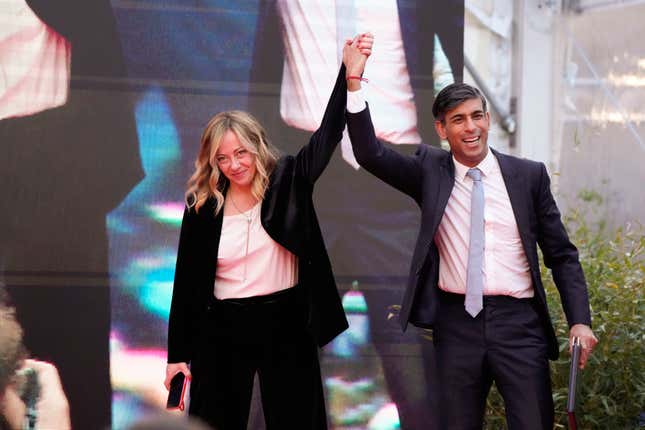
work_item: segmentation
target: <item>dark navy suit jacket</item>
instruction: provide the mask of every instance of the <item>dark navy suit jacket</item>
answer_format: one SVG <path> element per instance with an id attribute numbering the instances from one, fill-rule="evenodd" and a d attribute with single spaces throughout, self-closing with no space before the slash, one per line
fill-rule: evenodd
<path id="1" fill-rule="evenodd" d="M 420 230 L 414 252 L 400 314 L 400 322 L 403 329 L 410 323 L 422 327 L 432 327 L 438 314 L 439 301 L 438 297 L 439 253 L 434 239 L 454 184 L 454 165 L 451 152 L 421 144 L 413 157 L 403 155 L 386 147 L 376 138 L 368 109 L 361 112 L 347 115 L 348 128 L 356 158 L 362 167 L 382 180 L 413 198 L 422 210 Z M 587 288 L 576 248 L 570 241 L 561 220 L 560 213 L 550 190 L 550 181 L 544 164 L 503 154 L 493 150 L 499 164 L 513 210 L 524 250 L 528 260 L 535 294 L 535 303 L 544 324 L 549 343 L 549 358 L 556 359 L 558 355 L 558 345 L 547 307 L 546 294 L 541 280 L 537 248 L 538 244 L 543 252 L 545 265 L 551 269 L 570 326 L 579 323 L 591 325 Z"/>

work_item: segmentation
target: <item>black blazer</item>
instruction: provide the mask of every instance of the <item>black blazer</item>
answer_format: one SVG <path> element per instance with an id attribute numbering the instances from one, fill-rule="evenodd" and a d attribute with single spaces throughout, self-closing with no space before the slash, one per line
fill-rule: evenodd
<path id="1" fill-rule="evenodd" d="M 413 198 L 421 208 L 422 213 L 420 230 L 415 248 L 400 314 L 400 322 L 404 331 L 408 322 L 421 327 L 433 327 L 437 313 L 438 301 L 439 254 L 434 238 L 454 185 L 454 165 L 451 152 L 421 144 L 413 157 L 402 155 L 386 147 L 376 139 L 368 108 L 361 112 L 348 115 L 347 123 L 355 155 L 361 166 L 384 181 Z M 552 270 L 554 280 L 560 294 L 566 316 L 570 326 L 579 323 L 591 325 L 586 281 L 579 262 L 577 249 L 570 241 L 561 220 L 559 211 L 550 190 L 550 181 L 544 164 L 503 154 L 493 150 L 499 164 L 512 206 L 524 250 L 528 260 L 535 294 L 536 307 L 542 318 L 549 340 L 549 358 L 556 359 L 558 355 L 558 345 L 548 311 L 545 291 L 541 280 L 537 250 L 537 244 L 541 248 L 546 266 Z"/>
<path id="2" fill-rule="evenodd" d="M 345 123 L 346 89 L 345 68 L 341 67 L 333 92 L 329 101 L 320 127 L 296 156 L 287 155 L 281 158 L 272 174 L 261 208 L 261 224 L 273 239 L 298 257 L 299 284 L 305 291 L 308 303 L 308 327 L 319 346 L 323 346 L 348 327 L 329 261 L 312 201 L 314 183 L 324 170 L 341 138 Z M 212 299 L 219 243 L 223 218 L 223 210 L 214 216 L 215 201 L 211 197 L 198 212 L 191 208 L 186 208 L 181 229 L 169 323 L 168 342 L 168 362 L 190 362 L 198 353 L 207 314 Z"/>

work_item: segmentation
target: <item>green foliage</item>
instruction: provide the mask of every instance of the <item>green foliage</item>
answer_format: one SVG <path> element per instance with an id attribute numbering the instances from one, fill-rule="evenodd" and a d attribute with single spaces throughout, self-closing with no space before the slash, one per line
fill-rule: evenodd
<path id="1" fill-rule="evenodd" d="M 645 411 L 645 390 L 644 353 L 645 331 L 643 327 L 645 304 L 643 296 L 645 285 L 645 238 L 643 226 L 625 226 L 609 233 L 595 212 L 599 197 L 597 193 L 587 192 L 578 196 L 582 203 L 564 219 L 572 240 L 579 249 L 581 262 L 588 282 L 594 332 L 600 340 L 585 369 L 579 373 L 579 386 L 576 410 L 580 429 L 630 429 L 639 428 L 638 416 Z M 560 344 L 560 359 L 551 364 L 553 395 L 556 412 L 556 429 L 568 429 L 566 411 L 567 388 L 570 357 L 568 353 L 568 328 L 557 290 L 549 273 L 545 269 L 543 274 L 550 310 Z M 487 429 L 505 429 L 504 409 L 502 399 L 493 389 L 489 397 L 486 417 Z"/>

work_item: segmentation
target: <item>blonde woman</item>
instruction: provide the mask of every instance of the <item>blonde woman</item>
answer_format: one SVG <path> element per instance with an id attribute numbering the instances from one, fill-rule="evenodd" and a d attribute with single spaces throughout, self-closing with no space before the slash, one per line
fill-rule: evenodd
<path id="1" fill-rule="evenodd" d="M 246 429 L 254 376 L 259 376 L 265 421 L 268 429 L 326 429 L 326 417 L 317 350 L 345 329 L 347 325 L 312 202 L 314 183 L 322 173 L 342 136 L 347 93 L 346 79 L 352 79 L 371 53 L 372 37 L 355 38 L 345 47 L 344 61 L 320 126 L 297 155 L 279 157 L 260 124 L 248 113 L 237 111 L 219 112 L 208 124 L 202 136 L 200 149 L 186 195 L 187 203 L 181 230 L 169 325 L 166 388 L 174 375 L 180 372 L 192 377 L 190 412 L 220 430 Z"/>

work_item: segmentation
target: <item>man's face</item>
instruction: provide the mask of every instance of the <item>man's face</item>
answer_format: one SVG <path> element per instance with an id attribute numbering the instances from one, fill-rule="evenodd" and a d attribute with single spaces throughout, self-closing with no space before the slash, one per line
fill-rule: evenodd
<path id="1" fill-rule="evenodd" d="M 488 112 L 484 112 L 481 99 L 477 98 L 473 98 L 465 101 L 446 113 L 443 122 L 439 121 L 435 121 L 435 129 L 440 137 L 448 141 L 452 152 L 456 160 L 469 167 L 473 167 L 483 160 L 488 151 L 487 139 L 490 122 Z"/>

